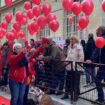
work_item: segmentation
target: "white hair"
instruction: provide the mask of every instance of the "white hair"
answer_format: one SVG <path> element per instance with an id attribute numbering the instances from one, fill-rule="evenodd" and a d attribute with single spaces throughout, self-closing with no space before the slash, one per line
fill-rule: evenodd
<path id="1" fill-rule="evenodd" d="M 15 43 L 13 46 L 13 51 L 16 51 L 18 47 L 19 48 L 22 48 L 22 44 L 18 43 Z"/>

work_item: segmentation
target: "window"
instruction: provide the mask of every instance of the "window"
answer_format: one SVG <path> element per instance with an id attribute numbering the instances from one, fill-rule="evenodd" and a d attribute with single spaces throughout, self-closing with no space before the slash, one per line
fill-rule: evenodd
<path id="1" fill-rule="evenodd" d="M 43 37 L 46 37 L 50 35 L 50 30 L 48 26 L 46 26 L 43 30 L 41 30 L 40 35 L 41 39 Z"/>
<path id="2" fill-rule="evenodd" d="M 64 37 L 67 37 L 74 34 L 78 34 L 77 25 L 77 23 L 79 16 L 75 16 L 74 19 L 75 20 L 71 23 L 69 22 L 69 18 L 70 16 L 74 16 L 71 11 L 71 13 L 66 13 L 64 10 L 64 27 L 63 25 L 64 29 L 63 27 L 64 31 Z M 80 2 L 84 0 L 76 0 L 74 1 L 79 1 Z"/>
<path id="3" fill-rule="evenodd" d="M 15 14 L 15 8 L 13 8 L 13 17 Z"/>

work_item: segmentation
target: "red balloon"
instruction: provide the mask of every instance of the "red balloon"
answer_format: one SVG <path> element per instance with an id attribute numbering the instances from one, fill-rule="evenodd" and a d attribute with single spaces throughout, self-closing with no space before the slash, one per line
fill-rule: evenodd
<path id="1" fill-rule="evenodd" d="M 91 0 L 84 0 L 81 5 L 82 5 L 82 10 L 86 15 L 90 15 L 93 11 L 94 7 L 93 1 Z"/>
<path id="2" fill-rule="evenodd" d="M 97 48 L 103 48 L 105 45 L 105 39 L 102 37 L 97 37 L 95 41 L 95 44 Z"/>
<path id="3" fill-rule="evenodd" d="M 12 18 L 12 14 L 10 13 L 6 13 L 5 19 L 8 23 L 11 22 Z"/>
<path id="4" fill-rule="evenodd" d="M 22 29 L 18 34 L 18 35 L 20 38 L 24 38 L 25 37 L 25 33 Z"/>
<path id="5" fill-rule="evenodd" d="M 43 5 L 42 10 L 42 11 L 45 15 L 46 17 L 51 11 L 51 5 L 47 3 Z"/>
<path id="6" fill-rule="evenodd" d="M 23 18 L 28 18 L 27 15 L 27 13 L 23 13 Z"/>
<path id="7" fill-rule="evenodd" d="M 80 30 L 81 30 L 81 28 L 77 22 L 77 29 Z"/>
<path id="8" fill-rule="evenodd" d="M 33 3 L 37 5 L 39 5 L 41 2 L 41 0 L 32 0 Z"/>
<path id="9" fill-rule="evenodd" d="M 46 17 L 43 15 L 42 15 L 38 17 L 38 24 L 42 30 L 44 28 L 47 22 Z"/>
<path id="10" fill-rule="evenodd" d="M 23 17 L 21 21 L 21 23 L 22 25 L 26 25 L 27 23 L 27 18 Z"/>
<path id="11" fill-rule="evenodd" d="M 16 36 L 17 32 L 17 31 L 13 28 L 12 27 L 11 32 L 13 32 Z"/>
<path id="12" fill-rule="evenodd" d="M 33 7 L 33 14 L 37 17 L 41 14 L 41 10 L 40 6 L 36 5 Z"/>
<path id="13" fill-rule="evenodd" d="M 49 25 L 50 29 L 55 32 L 56 32 L 59 27 L 59 24 L 57 20 L 54 20 L 50 22 Z"/>
<path id="14" fill-rule="evenodd" d="M 28 27 L 27 27 L 30 34 L 30 35 L 34 35 L 35 32 L 32 30 L 31 24 L 28 24 Z"/>
<path id="15" fill-rule="evenodd" d="M 13 41 L 15 38 L 15 36 L 13 32 L 8 32 L 6 33 L 6 37 L 9 41 Z"/>
<path id="16" fill-rule="evenodd" d="M 5 0 L 5 3 L 8 8 L 11 7 L 12 3 L 12 0 Z"/>
<path id="17" fill-rule="evenodd" d="M 16 15 L 16 21 L 20 23 L 23 17 L 23 15 L 21 11 L 17 11 L 15 17 Z"/>
<path id="18" fill-rule="evenodd" d="M 13 25 L 13 28 L 17 31 L 19 31 L 21 28 L 21 24 L 17 22 L 16 21 Z"/>
<path id="19" fill-rule="evenodd" d="M 72 4 L 72 8 L 71 8 L 74 15 L 78 16 L 82 9 L 80 2 L 75 2 Z"/>
<path id="20" fill-rule="evenodd" d="M 66 12 L 70 12 L 73 2 L 73 0 L 62 0 L 62 5 L 66 11 Z"/>
<path id="21" fill-rule="evenodd" d="M 103 11 L 105 12 L 105 0 L 103 0 L 101 6 Z"/>
<path id="22" fill-rule="evenodd" d="M 1 26 L 2 28 L 7 30 L 8 27 L 8 23 L 5 21 L 4 20 L 1 24 Z"/>
<path id="23" fill-rule="evenodd" d="M 51 13 L 47 16 L 47 21 L 49 24 L 52 20 L 56 20 L 56 15 L 55 15 Z"/>
<path id="24" fill-rule="evenodd" d="M 30 2 L 28 1 L 27 0 L 24 4 L 24 9 L 27 10 L 31 9 L 32 7 Z"/>
<path id="25" fill-rule="evenodd" d="M 74 20 L 74 16 L 72 16 L 69 18 L 69 22 L 72 23 Z"/>
<path id="26" fill-rule="evenodd" d="M 17 32 L 14 28 L 10 30 L 12 31 L 10 32 L 14 33 L 15 37 L 15 39 L 18 39 L 19 37 Z"/>
<path id="27" fill-rule="evenodd" d="M 35 21 L 31 22 L 31 25 L 30 23 L 32 31 L 37 32 L 38 28 L 39 28 L 37 22 L 33 22 Z"/>
<path id="28" fill-rule="evenodd" d="M 4 29 L 0 29 L 0 39 L 2 39 L 6 32 Z"/>
<path id="29" fill-rule="evenodd" d="M 30 9 L 27 11 L 27 15 L 29 19 L 32 19 L 34 16 L 33 11 L 34 10 Z"/>
<path id="30" fill-rule="evenodd" d="M 89 23 L 89 20 L 87 16 L 81 16 L 78 21 L 79 26 L 83 29 L 87 27 Z"/>

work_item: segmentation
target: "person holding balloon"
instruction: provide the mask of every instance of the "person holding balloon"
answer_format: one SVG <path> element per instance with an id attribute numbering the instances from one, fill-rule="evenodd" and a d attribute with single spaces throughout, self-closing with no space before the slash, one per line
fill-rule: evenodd
<path id="1" fill-rule="evenodd" d="M 96 33 L 97 37 L 95 43 L 97 48 L 93 51 L 93 53 L 91 57 L 91 60 L 86 60 L 86 63 L 90 64 L 94 62 L 96 63 L 105 64 L 105 38 L 104 40 L 105 36 L 105 26 L 101 26 L 97 28 Z M 95 82 L 98 94 L 98 99 L 96 99 L 97 102 L 103 104 L 105 104 L 104 99 L 104 93 L 101 82 L 102 82 L 103 79 L 105 82 L 105 66 L 100 66 L 95 79 Z"/>

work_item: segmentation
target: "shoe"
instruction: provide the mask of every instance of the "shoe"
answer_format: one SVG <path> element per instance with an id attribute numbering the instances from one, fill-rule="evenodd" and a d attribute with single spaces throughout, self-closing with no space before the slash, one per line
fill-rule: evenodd
<path id="1" fill-rule="evenodd" d="M 58 92 L 54 94 L 58 95 L 62 95 L 64 93 L 62 92 Z"/>
<path id="2" fill-rule="evenodd" d="M 60 98 L 63 99 L 68 99 L 69 98 L 68 94 L 64 94 L 64 96 Z"/>
<path id="3" fill-rule="evenodd" d="M 91 83 L 90 85 L 94 87 L 96 86 L 95 83 Z"/>
<path id="4" fill-rule="evenodd" d="M 50 95 L 55 94 L 55 91 L 52 91 L 52 90 L 46 93 L 46 94 Z"/>
<path id="5" fill-rule="evenodd" d="M 97 99 L 95 101 L 96 103 L 101 105 L 105 105 L 105 102 L 103 101 L 101 101 Z"/>
<path id="6" fill-rule="evenodd" d="M 90 85 L 90 83 L 87 84 L 82 87 L 89 87 Z"/>

